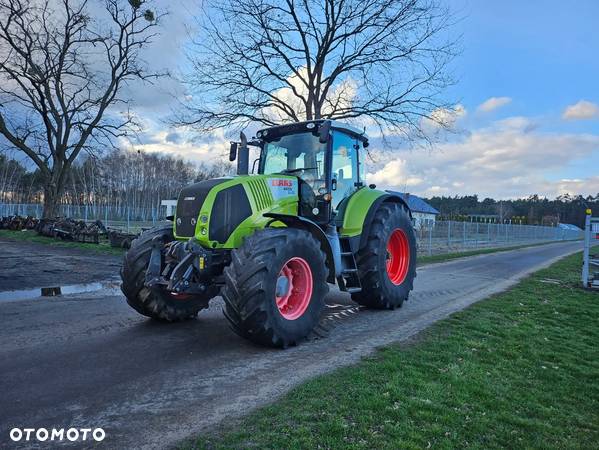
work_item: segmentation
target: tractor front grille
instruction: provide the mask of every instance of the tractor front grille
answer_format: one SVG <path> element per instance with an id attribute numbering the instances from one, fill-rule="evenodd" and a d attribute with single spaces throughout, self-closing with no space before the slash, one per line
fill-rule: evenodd
<path id="1" fill-rule="evenodd" d="M 221 191 L 217 194 L 214 203 L 213 209 L 210 215 L 209 230 L 209 239 L 221 243 L 225 243 L 233 231 L 247 218 L 251 216 L 252 210 L 243 185 L 238 184 Z"/>
<path id="2" fill-rule="evenodd" d="M 200 210 L 208 194 L 213 187 L 228 180 L 223 178 L 217 179 L 205 180 L 186 187 L 181 190 L 177 203 L 176 212 L 175 232 L 178 237 L 185 237 L 190 238 L 195 235 L 195 229 Z"/>

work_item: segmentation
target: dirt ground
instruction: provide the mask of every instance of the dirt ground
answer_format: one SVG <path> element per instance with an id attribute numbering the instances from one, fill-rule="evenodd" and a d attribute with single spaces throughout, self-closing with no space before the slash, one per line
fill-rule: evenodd
<path id="1" fill-rule="evenodd" d="M 93 254 L 83 249 L 65 248 L 26 242 L 18 242 L 0 239 L 0 291 L 9 291 L 42 287 L 51 287 L 85 283 L 98 282 L 118 278 L 122 257 L 110 255 Z"/>

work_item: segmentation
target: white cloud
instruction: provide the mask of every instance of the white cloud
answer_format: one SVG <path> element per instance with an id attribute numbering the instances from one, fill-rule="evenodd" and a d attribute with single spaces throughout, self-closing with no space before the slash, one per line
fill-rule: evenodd
<path id="1" fill-rule="evenodd" d="M 599 106 L 596 104 L 585 100 L 581 100 L 574 105 L 570 105 L 563 111 L 562 118 L 565 120 L 578 120 L 591 119 L 599 116 Z"/>
<path id="2" fill-rule="evenodd" d="M 305 106 L 300 98 L 294 93 L 296 92 L 300 95 L 306 97 L 307 92 L 307 88 L 302 80 L 307 77 L 307 67 L 302 67 L 298 69 L 298 75 L 292 73 L 287 79 L 287 81 L 291 86 L 282 87 L 271 94 L 275 97 L 295 111 L 300 115 L 305 114 Z M 273 106 L 264 108 L 263 112 L 264 116 L 279 123 L 289 122 L 290 120 L 289 116 L 278 108 Z"/>
<path id="3" fill-rule="evenodd" d="M 397 181 L 401 179 L 401 185 L 403 189 L 420 185 L 425 181 L 421 178 L 413 176 L 409 176 L 407 168 L 407 164 L 406 160 L 396 159 L 386 163 L 381 169 L 373 173 L 369 174 L 368 181 L 383 186 L 394 186 Z"/>
<path id="4" fill-rule="evenodd" d="M 513 117 L 495 123 L 488 127 L 471 131 L 469 135 L 437 146 L 432 152 L 416 151 L 404 151 L 392 153 L 373 150 L 375 162 L 369 167 L 367 180 L 385 189 L 406 190 L 422 195 L 456 195 L 477 194 L 481 197 L 510 198 L 526 196 L 535 193 L 552 197 L 565 193 L 596 194 L 599 190 L 599 176 L 576 179 L 558 178 L 561 171 L 574 161 L 599 156 L 599 135 L 583 134 L 548 133 L 537 130 L 535 122 L 523 117 Z"/>
<path id="5" fill-rule="evenodd" d="M 493 111 L 497 109 L 510 103 L 513 100 L 509 97 L 491 97 L 478 106 L 477 111 L 485 113 Z"/>
<path id="6" fill-rule="evenodd" d="M 308 98 L 308 89 L 304 81 L 308 78 L 307 68 L 305 66 L 297 69 L 297 74 L 293 73 L 286 80 L 290 86 L 285 86 L 273 92 L 273 95 L 283 103 L 291 107 L 299 117 L 305 116 L 305 105 L 302 100 L 298 95 L 304 98 Z M 333 105 L 337 108 L 349 108 L 355 100 L 358 94 L 358 86 L 355 80 L 350 77 L 342 80 L 333 86 L 322 109 L 322 114 L 327 114 L 333 111 Z M 265 108 L 262 112 L 266 117 L 278 123 L 290 122 L 289 116 L 276 107 L 272 106 Z"/>
<path id="7" fill-rule="evenodd" d="M 451 108 L 438 108 L 433 110 L 430 115 L 430 118 L 424 118 L 422 121 L 422 127 L 427 133 L 435 132 L 442 128 L 453 128 L 458 120 L 459 120 L 467 115 L 467 109 L 461 104 L 457 104 Z"/>
<path id="8" fill-rule="evenodd" d="M 177 156 L 190 161 L 210 165 L 224 161 L 228 161 L 229 141 L 222 130 L 217 131 L 203 136 L 201 142 L 194 138 L 194 134 L 182 128 L 176 130 L 163 128 L 159 123 L 147 119 L 142 121 L 143 131 L 139 142 L 121 139 L 120 147 L 124 149 Z"/>
<path id="9" fill-rule="evenodd" d="M 594 194 L 599 193 L 599 176 L 595 176 L 584 179 L 561 179 L 556 182 L 550 184 L 555 187 L 558 194 L 565 194 L 586 193 L 594 195 Z"/>
<path id="10" fill-rule="evenodd" d="M 443 107 L 437 108 L 432 111 L 428 117 L 423 117 L 420 121 L 420 128 L 423 134 L 428 137 L 431 141 L 441 141 L 447 138 L 450 133 L 459 129 L 458 122 L 467 115 L 467 109 L 461 104 L 456 104 L 450 108 Z M 411 140 L 413 134 L 411 128 L 406 125 L 406 131 L 402 134 L 407 140 Z M 421 138 L 417 135 L 417 139 Z"/>

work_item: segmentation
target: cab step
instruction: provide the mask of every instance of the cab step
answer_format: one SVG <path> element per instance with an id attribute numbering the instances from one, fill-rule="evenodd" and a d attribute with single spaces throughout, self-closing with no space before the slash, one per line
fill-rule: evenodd
<path id="1" fill-rule="evenodd" d="M 342 268 L 341 266 L 340 276 L 336 277 L 340 290 L 351 293 L 356 293 L 361 291 L 361 286 L 354 254 L 351 250 L 349 239 L 347 238 L 340 237 L 341 260 Z"/>

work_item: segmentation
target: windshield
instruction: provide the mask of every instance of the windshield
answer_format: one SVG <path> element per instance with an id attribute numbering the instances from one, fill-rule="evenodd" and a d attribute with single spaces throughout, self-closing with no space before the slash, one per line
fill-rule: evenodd
<path id="1" fill-rule="evenodd" d="M 325 155 L 327 144 L 323 144 L 319 142 L 319 138 L 310 132 L 289 134 L 272 141 L 265 142 L 262 157 L 262 163 L 261 165 L 263 174 L 273 174 L 278 173 L 295 175 L 307 182 L 317 193 L 319 188 L 325 187 Z"/>

